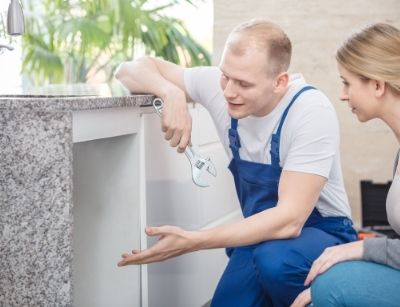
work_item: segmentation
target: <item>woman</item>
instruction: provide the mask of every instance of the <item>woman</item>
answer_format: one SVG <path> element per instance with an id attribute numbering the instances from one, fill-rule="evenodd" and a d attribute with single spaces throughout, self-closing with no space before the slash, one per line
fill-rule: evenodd
<path id="1" fill-rule="evenodd" d="M 305 281 L 305 287 L 312 283 L 311 288 L 304 291 L 297 297 L 292 306 L 306 306 L 312 300 L 312 305 L 316 307 L 343 306 L 360 306 L 364 307 L 373 306 L 400 306 L 400 240 L 381 238 L 371 238 L 363 241 L 359 241 L 328 248 L 322 254 L 314 263 Z M 387 24 L 379 23 L 368 27 L 349 38 L 337 52 L 336 57 L 341 78 L 343 82 L 343 88 L 340 100 L 347 102 L 353 113 L 355 113 L 359 121 L 364 122 L 374 118 L 380 118 L 391 128 L 400 144 L 400 30 Z M 400 165 L 397 158 L 395 164 L 394 178 L 387 197 L 386 206 L 389 222 L 394 230 L 400 235 Z"/>

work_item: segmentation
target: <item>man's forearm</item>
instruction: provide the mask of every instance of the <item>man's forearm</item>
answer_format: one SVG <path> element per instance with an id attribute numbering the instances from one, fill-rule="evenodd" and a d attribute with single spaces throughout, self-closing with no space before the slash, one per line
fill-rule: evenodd
<path id="1" fill-rule="evenodd" d="M 121 64 L 117 70 L 115 76 L 123 85 L 133 93 L 151 93 L 164 99 L 172 92 L 180 92 L 184 94 L 181 89 L 171 82 L 164 78 L 151 58 L 145 57 L 132 62 L 126 62 Z"/>
<path id="2" fill-rule="evenodd" d="M 268 240 L 292 238 L 298 236 L 303 223 L 284 211 L 286 210 L 279 207 L 274 207 L 244 219 L 236 223 L 217 227 L 210 229 L 199 231 L 196 238 L 197 244 L 196 243 L 197 249 L 205 249 L 231 247 L 250 245 Z"/>

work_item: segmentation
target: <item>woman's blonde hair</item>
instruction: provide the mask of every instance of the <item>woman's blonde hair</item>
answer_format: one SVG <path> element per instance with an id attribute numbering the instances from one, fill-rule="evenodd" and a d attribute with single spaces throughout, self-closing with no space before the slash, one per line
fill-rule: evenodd
<path id="1" fill-rule="evenodd" d="M 364 79 L 370 79 L 383 81 L 391 87 L 395 92 L 400 93 L 400 30 L 388 24 L 382 23 L 378 23 L 369 26 L 351 36 L 343 44 L 337 51 L 336 58 L 339 64 L 349 71 L 358 75 Z"/>

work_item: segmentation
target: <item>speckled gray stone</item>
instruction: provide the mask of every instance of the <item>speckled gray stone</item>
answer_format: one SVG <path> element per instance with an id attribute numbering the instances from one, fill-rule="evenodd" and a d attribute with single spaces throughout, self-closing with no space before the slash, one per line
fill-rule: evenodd
<path id="1" fill-rule="evenodd" d="M 72 232 L 72 154 L 72 117 L 70 112 L 36 112 L 26 111 L 0 110 L 0 235 L 0 302 L 5 306 L 71 306 L 71 270 L 72 254 L 71 250 Z"/>
<path id="2" fill-rule="evenodd" d="M 73 299 L 72 278 L 72 234 L 73 230 L 72 199 L 72 111 L 93 109 L 127 107 L 150 105 L 153 95 L 138 95 L 136 96 L 102 97 L 86 97 L 48 98 L 44 97 L 28 98 L 20 96 L 8 97 L 0 97 L 0 306 L 72 306 Z"/>
<path id="3" fill-rule="evenodd" d="M 133 96 L 105 97 L 80 96 L 78 97 L 67 97 L 63 98 L 57 97 L 34 97 L 30 98 L 24 97 L 15 97 L 0 96 L 0 109 L 29 110 L 63 111 L 71 111 L 95 109 L 107 108 L 126 107 L 146 106 L 150 106 L 154 96 L 150 95 L 135 95 Z"/>

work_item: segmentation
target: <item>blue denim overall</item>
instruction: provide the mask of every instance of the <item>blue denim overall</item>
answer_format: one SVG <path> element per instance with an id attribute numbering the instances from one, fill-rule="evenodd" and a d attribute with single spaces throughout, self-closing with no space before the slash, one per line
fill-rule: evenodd
<path id="1" fill-rule="evenodd" d="M 315 207 L 306 222 L 299 237 L 291 239 L 283 239 L 267 241 L 253 245 L 226 249 L 230 260 L 219 282 L 212 301 L 211 307 L 234 307 L 289 306 L 300 292 L 305 289 L 303 283 L 313 262 L 321 253 L 327 247 L 356 240 L 356 236 L 351 220 L 346 217 L 322 217 Z M 283 113 L 276 132 L 272 135 L 271 144 L 271 165 L 264 164 L 240 159 L 239 152 L 240 142 L 237 129 L 238 119 L 231 119 L 231 127 L 229 131 L 229 141 L 233 156 L 229 168 L 233 175 L 236 189 L 243 214 L 245 218 L 275 206 L 278 201 L 278 186 L 282 170 L 279 155 L 280 138 L 283 125 L 289 110 L 298 97 L 305 91 L 315 89 L 310 86 L 306 86 L 296 93 Z"/>

